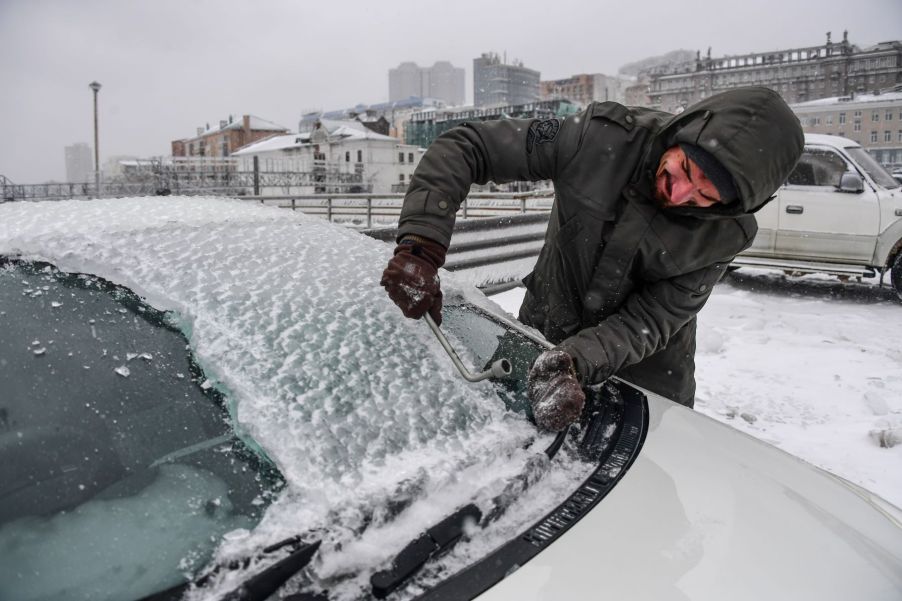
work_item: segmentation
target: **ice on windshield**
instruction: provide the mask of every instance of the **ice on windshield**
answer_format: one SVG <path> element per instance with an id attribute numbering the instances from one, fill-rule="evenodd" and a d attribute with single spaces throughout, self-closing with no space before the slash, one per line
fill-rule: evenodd
<path id="1" fill-rule="evenodd" d="M 181 573 L 172 568 L 189 565 L 193 556 L 208 557 L 210 544 L 228 531 L 252 526 L 251 519 L 232 514 L 227 483 L 213 474 L 187 465 L 163 465 L 150 485 L 137 494 L 119 497 L 114 489 L 69 511 L 46 517 L 29 517 L 0 526 L 0 553 L 5 558 L 0 564 L 0 590 L 13 590 L 16 599 L 71 599 L 99 601 L 144 597 L 148 592 L 179 585 Z M 80 553 L 79 562 L 73 562 L 70 555 L 75 552 Z M 108 529 L 114 523 L 117 529 L 112 537 Z"/>
<path id="2" fill-rule="evenodd" d="M 173 310 L 211 384 L 227 394 L 238 421 L 278 465 L 290 486 L 251 534 L 231 537 L 219 555 L 231 557 L 310 529 L 323 529 L 325 539 L 319 575 L 326 582 L 339 582 L 340 599 L 361 595 L 364 575 L 344 579 L 343 574 L 387 560 L 428 525 L 469 500 L 475 490 L 500 485 L 537 451 L 522 448 L 536 433 L 522 416 L 506 410 L 491 383 L 469 384 L 460 378 L 425 324 L 403 318 L 378 284 L 391 246 L 301 214 L 240 201 L 171 197 L 0 205 L 0 253 L 50 261 L 63 270 L 96 274 L 132 289 L 157 308 Z M 585 473 L 580 466 L 554 470 L 517 510 L 519 528 L 536 519 L 567 494 Z M 420 500 L 383 529 L 377 518 L 401 490 Z M 454 278 L 443 272 L 449 302 L 454 302 Z M 500 527 L 496 544 L 507 534 Z"/>
<path id="3" fill-rule="evenodd" d="M 203 387 L 204 376 L 190 358 L 184 337 L 165 323 L 165 316 L 123 289 L 93 276 L 60 273 L 48 265 L 0 260 L 0 514 L 0 598 L 22 600 L 57 598 L 88 599 L 137 597 L 183 582 L 186 567 L 202 567 L 211 557 L 223 532 L 256 524 L 280 483 L 271 466 L 234 435 L 220 394 Z M 173 469 L 181 469 L 179 479 L 190 497 L 171 494 Z M 147 528 L 140 545 L 128 533 Z M 177 523 L 179 528 L 158 528 L 162 521 Z"/>

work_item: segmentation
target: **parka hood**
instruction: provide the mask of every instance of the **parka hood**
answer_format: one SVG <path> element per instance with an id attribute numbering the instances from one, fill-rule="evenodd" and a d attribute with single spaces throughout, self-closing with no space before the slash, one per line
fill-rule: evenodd
<path id="1" fill-rule="evenodd" d="M 762 208 L 787 178 L 801 155 L 804 145 L 804 136 L 798 119 L 785 102 L 776 92 L 764 87 L 746 87 L 731 90 L 712 96 L 693 105 L 666 123 L 658 135 L 648 166 L 653 174 L 663 150 L 679 143 L 695 144 L 712 154 L 732 175 L 740 198 L 732 203 L 703 209 L 690 207 L 667 209 L 675 213 L 704 218 L 750 214 Z"/>

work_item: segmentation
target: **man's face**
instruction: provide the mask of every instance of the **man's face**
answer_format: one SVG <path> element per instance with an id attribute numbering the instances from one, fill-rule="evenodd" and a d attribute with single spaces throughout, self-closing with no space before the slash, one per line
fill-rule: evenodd
<path id="1" fill-rule="evenodd" d="M 663 207 L 698 207 L 705 208 L 710 207 L 721 202 L 721 197 L 715 186 L 705 175 L 698 165 L 689 159 L 678 145 L 670 148 L 662 155 L 656 175 L 655 182 L 655 197 Z"/>

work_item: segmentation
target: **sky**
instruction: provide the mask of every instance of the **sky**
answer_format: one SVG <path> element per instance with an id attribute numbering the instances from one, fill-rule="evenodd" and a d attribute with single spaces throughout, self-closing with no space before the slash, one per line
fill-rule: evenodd
<path id="1" fill-rule="evenodd" d="M 677 49 L 711 51 L 714 57 L 822 44 L 830 30 L 836 43 L 847 28 L 851 42 L 863 47 L 881 41 L 902 39 L 902 3 L 897 0 L 823 1 L 771 0 L 738 3 L 715 0 L 650 0 L 631 4 L 583 0 L 558 0 L 553 3 L 416 0 L 313 2 L 298 0 L 156 0 L 150 3 L 127 0 L 0 0 L 0 113 L 4 118 L 0 157 L 0 174 L 19 184 L 65 180 L 64 147 L 81 141 L 93 145 L 92 80 L 103 84 L 99 94 L 100 161 L 119 154 L 146 157 L 170 154 L 170 141 L 192 136 L 198 126 L 214 125 L 231 115 L 253 114 L 295 130 L 301 114 L 314 109 L 333 110 L 388 100 L 388 70 L 407 60 L 426 67 L 441 59 L 466 70 L 467 98 L 472 100 L 472 60 L 484 52 L 497 52 L 540 72 L 542 79 L 557 79 L 580 73 L 615 74 L 623 64 Z"/>

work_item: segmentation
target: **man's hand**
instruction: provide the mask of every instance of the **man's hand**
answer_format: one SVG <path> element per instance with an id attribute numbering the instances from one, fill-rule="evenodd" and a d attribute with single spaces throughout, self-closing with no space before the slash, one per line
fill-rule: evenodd
<path id="1" fill-rule="evenodd" d="M 442 245 L 430 239 L 418 236 L 405 236 L 395 248 L 394 254 L 383 273 L 380 283 L 386 290 L 390 298 L 401 310 L 406 317 L 418 319 L 428 312 L 437 324 L 441 323 L 442 294 L 440 286 L 440 281 L 437 271 L 445 262 L 446 250 Z"/>
<path id="2" fill-rule="evenodd" d="M 561 349 L 551 349 L 539 355 L 529 372 L 527 380 L 527 390 L 536 422 L 540 428 L 552 431 L 559 431 L 580 418 L 585 402 L 585 395 L 576 376 L 572 357 Z"/>

